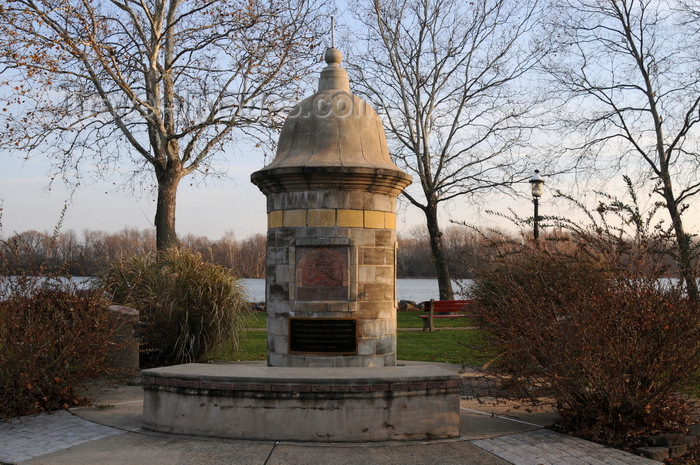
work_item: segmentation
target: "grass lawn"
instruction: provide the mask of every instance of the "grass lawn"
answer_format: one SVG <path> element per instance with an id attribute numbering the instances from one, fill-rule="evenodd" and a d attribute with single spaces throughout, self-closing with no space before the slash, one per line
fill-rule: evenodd
<path id="1" fill-rule="evenodd" d="M 483 330 L 467 329 L 471 324 L 468 318 L 436 320 L 436 327 L 465 328 L 431 332 L 415 331 L 397 331 L 397 355 L 400 360 L 423 361 L 463 364 L 470 366 L 481 366 L 495 357 L 490 345 L 488 336 Z M 255 312 L 251 316 L 246 326 L 254 329 L 245 332 L 241 339 L 241 345 L 238 351 L 219 357 L 231 360 L 266 360 L 266 332 L 259 329 L 265 329 L 266 321 L 266 312 Z M 418 316 L 423 312 L 398 312 L 398 327 L 409 329 L 422 328 L 422 321 Z"/>
<path id="2" fill-rule="evenodd" d="M 492 349 L 488 335 L 484 330 L 462 329 L 429 332 L 417 331 L 399 331 L 397 335 L 397 356 L 399 360 L 438 362 L 460 364 L 472 367 L 480 367 L 494 359 L 496 355 Z"/>
<path id="3" fill-rule="evenodd" d="M 255 312 L 249 313 L 248 321 L 246 323 L 246 328 L 259 328 L 266 329 L 266 324 L 267 312 Z"/>
<path id="4" fill-rule="evenodd" d="M 239 349 L 229 354 L 223 354 L 215 358 L 223 359 L 233 361 L 249 361 L 266 360 L 267 355 L 267 351 L 266 347 L 267 343 L 267 338 L 266 331 L 252 330 L 248 330 L 242 335 Z"/>
<path id="5" fill-rule="evenodd" d="M 414 311 L 397 312 L 397 322 L 398 328 L 423 328 L 423 319 L 419 318 L 419 315 L 426 315 L 426 312 Z M 470 318 L 438 318 L 434 319 L 434 328 L 458 328 L 474 326 L 474 321 Z"/>
<path id="6" fill-rule="evenodd" d="M 418 316 L 426 314 L 425 312 L 410 311 L 408 312 L 397 312 L 397 322 L 398 328 L 423 328 L 423 320 Z M 444 319 L 434 319 L 436 328 L 456 328 L 473 326 L 474 324 L 470 318 Z M 264 312 L 253 312 L 250 316 L 249 320 L 245 326 L 249 328 L 266 328 L 266 318 L 267 314 Z"/>

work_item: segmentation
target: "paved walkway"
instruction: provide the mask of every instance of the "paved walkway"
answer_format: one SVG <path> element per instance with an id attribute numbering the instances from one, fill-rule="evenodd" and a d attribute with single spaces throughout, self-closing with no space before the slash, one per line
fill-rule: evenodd
<path id="1" fill-rule="evenodd" d="M 67 411 L 60 411 L 52 413 L 22 417 L 17 419 L 0 423 L 0 463 L 17 463 L 65 449 L 88 442 L 123 433 L 124 431 L 106 426 L 100 425 L 81 418 Z"/>
<path id="2" fill-rule="evenodd" d="M 145 463 L 149 465 L 202 464 L 241 464 L 274 465 L 304 464 L 419 465 L 460 463 L 491 465 L 660 465 L 654 461 L 544 429 L 557 418 L 547 408 L 525 409 L 516 404 L 488 403 L 470 398 L 461 401 L 461 438 L 451 440 L 367 443 L 306 443 L 271 441 L 249 441 L 174 435 L 146 431 L 141 428 L 142 392 L 139 386 L 120 386 L 99 391 L 92 406 L 0 422 L 0 463 L 29 465 L 122 464 Z M 465 393 L 488 388 L 488 381 L 466 375 L 465 380 Z"/>
<path id="3" fill-rule="evenodd" d="M 545 429 L 512 435 L 472 441 L 474 445 L 490 452 L 515 465 L 557 465 L 561 464 L 572 465 L 584 465 L 599 464 L 614 465 L 657 464 L 660 463 L 621 451 Z"/>

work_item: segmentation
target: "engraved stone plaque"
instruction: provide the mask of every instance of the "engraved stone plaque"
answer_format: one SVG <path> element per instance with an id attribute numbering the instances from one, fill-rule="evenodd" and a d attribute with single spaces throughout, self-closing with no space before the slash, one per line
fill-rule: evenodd
<path id="1" fill-rule="evenodd" d="M 349 295 L 348 274 L 348 261 L 349 247 L 298 247 L 296 251 L 297 257 L 297 301 L 313 301 L 348 300 Z"/>
<path id="2" fill-rule="evenodd" d="M 289 353 L 304 353 L 336 355 L 352 355 L 357 354 L 357 334 L 356 330 L 357 320 L 353 318 L 346 319 L 334 318 L 303 318 L 289 317 Z"/>

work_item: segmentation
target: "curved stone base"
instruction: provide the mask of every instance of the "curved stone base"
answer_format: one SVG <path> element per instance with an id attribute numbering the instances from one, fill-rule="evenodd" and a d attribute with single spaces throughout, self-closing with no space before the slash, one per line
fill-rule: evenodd
<path id="1" fill-rule="evenodd" d="M 144 390 L 144 426 L 155 431 L 243 439 L 318 441 L 369 441 L 455 437 L 459 435 L 459 398 L 461 391 L 461 378 L 456 374 L 431 364 L 380 368 L 295 368 L 232 364 L 188 364 L 145 370 L 141 373 Z"/>

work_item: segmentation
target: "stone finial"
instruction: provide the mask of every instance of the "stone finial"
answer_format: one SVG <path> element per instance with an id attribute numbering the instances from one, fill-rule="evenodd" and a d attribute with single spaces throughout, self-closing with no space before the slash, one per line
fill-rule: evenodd
<path id="1" fill-rule="evenodd" d="M 325 62 L 330 66 L 335 65 L 340 65 L 343 57 L 342 52 L 334 47 L 327 48 L 324 58 Z"/>
<path id="2" fill-rule="evenodd" d="M 338 49 L 331 47 L 326 52 L 324 58 L 328 66 L 321 71 L 318 88 L 319 91 L 336 90 L 344 91 L 349 93 L 349 78 L 345 69 L 340 66 L 342 59 L 342 54 Z"/>

